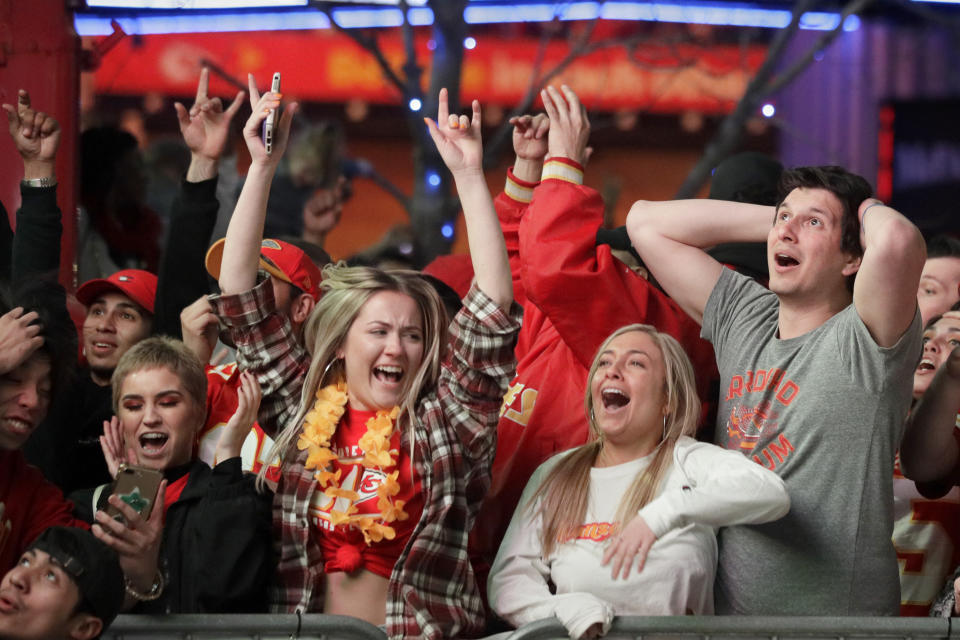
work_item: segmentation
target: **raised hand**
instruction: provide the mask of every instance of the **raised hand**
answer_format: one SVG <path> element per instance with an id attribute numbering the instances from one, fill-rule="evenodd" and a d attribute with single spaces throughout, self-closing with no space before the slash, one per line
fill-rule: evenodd
<path id="1" fill-rule="evenodd" d="M 8 373 L 15 369 L 28 359 L 44 342 L 43 337 L 39 335 L 41 327 L 37 322 L 38 314 L 34 311 L 24 313 L 23 307 L 16 307 L 0 317 L 0 374 Z"/>
<path id="2" fill-rule="evenodd" d="M 116 478 L 120 465 L 124 463 L 129 464 L 137 464 L 137 458 L 132 448 L 125 449 L 124 440 L 119 420 L 115 415 L 108 421 L 104 420 L 104 435 L 100 436 L 99 440 L 110 475 Z"/>
<path id="3" fill-rule="evenodd" d="M 196 176 L 201 180 L 212 176 L 208 174 L 211 168 L 215 174 L 216 166 L 228 140 L 230 123 L 244 101 L 244 92 L 240 91 L 225 111 L 220 98 L 208 98 L 209 71 L 205 66 L 201 71 L 194 103 L 189 110 L 180 102 L 174 103 L 182 136 L 192 155 L 191 168 L 188 172 L 188 180 L 195 181 L 191 175 L 199 170 L 206 170 L 205 176 Z M 196 163 L 206 165 L 201 167 L 195 167 Z"/>
<path id="4" fill-rule="evenodd" d="M 7 115 L 10 135 L 24 163 L 25 178 L 52 177 L 56 153 L 59 146 L 61 130 L 58 122 L 51 116 L 32 107 L 30 97 L 26 90 L 20 88 L 16 106 L 5 104 L 0 105 Z"/>
<path id="5" fill-rule="evenodd" d="M 613 563 L 611 577 L 615 580 L 619 576 L 625 579 L 629 576 L 632 567 L 635 563 L 638 574 L 642 569 L 650 549 L 657 538 L 642 517 L 637 515 L 624 527 L 621 532 L 611 539 L 603 555 L 602 566 Z"/>
<path id="6" fill-rule="evenodd" d="M 548 157 L 565 157 L 584 166 L 588 158 L 587 147 L 590 130 L 590 126 L 586 111 L 573 90 L 564 84 L 559 91 L 551 85 L 540 92 L 550 123 L 548 138 Z"/>
<path id="7" fill-rule="evenodd" d="M 248 83 L 250 102 L 252 109 L 252 113 L 248 119 L 243 132 L 244 138 L 251 155 L 252 163 L 267 167 L 275 168 L 282 157 L 287 145 L 289 136 L 292 119 L 298 108 L 298 103 L 289 103 L 283 111 L 279 122 L 275 128 L 271 154 L 267 154 L 261 137 L 261 127 L 270 109 L 278 109 L 281 105 L 282 94 L 268 91 L 261 96 L 257 88 L 253 74 L 248 74 Z"/>
<path id="8" fill-rule="evenodd" d="M 517 158 L 525 160 L 543 161 L 548 149 L 548 133 L 550 126 L 550 119 L 545 113 L 534 116 L 528 115 L 514 116 L 508 121 L 514 126 L 512 138 L 514 150 Z"/>
<path id="9" fill-rule="evenodd" d="M 481 118 L 480 104 L 476 99 L 472 103 L 472 116 L 449 114 L 448 89 L 442 88 L 439 94 L 438 118 L 436 123 L 428 118 L 424 118 L 431 136 L 446 166 L 455 177 L 465 173 L 482 173 L 482 161 Z"/>
<path id="10" fill-rule="evenodd" d="M 183 342 L 198 358 L 202 363 L 208 363 L 216 345 L 219 329 L 219 321 L 206 296 L 202 296 L 182 310 L 180 316 Z"/>
<path id="11" fill-rule="evenodd" d="M 216 458 L 217 463 L 240 455 L 243 443 L 250 431 L 256 419 L 261 400 L 261 390 L 258 382 L 253 374 L 245 371 L 240 374 L 240 385 L 238 389 L 238 406 L 236 411 L 225 426 L 217 445 Z"/>

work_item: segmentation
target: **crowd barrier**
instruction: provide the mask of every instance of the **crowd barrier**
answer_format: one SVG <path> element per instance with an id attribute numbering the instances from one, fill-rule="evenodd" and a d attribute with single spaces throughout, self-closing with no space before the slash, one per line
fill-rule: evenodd
<path id="1" fill-rule="evenodd" d="M 647 640 L 926 640 L 960 638 L 960 622 L 953 631 L 951 619 L 939 618 L 823 617 L 753 617 L 731 616 L 675 616 L 653 617 L 626 616 L 616 618 L 604 640 L 642 639 Z M 509 636 L 509 640 L 566 640 L 569 636 L 557 619 L 547 619 L 525 625 Z"/>
<path id="2" fill-rule="evenodd" d="M 935 618 L 821 617 L 762 617 L 688 616 L 638 617 L 617 617 L 604 640 L 951 640 L 960 640 L 960 623 L 953 629 L 951 619 Z M 289 640 L 297 637 L 306 640 L 383 640 L 387 637 L 381 629 L 364 621 L 344 616 L 309 614 L 299 617 L 288 614 L 193 614 L 160 616 L 121 615 L 101 637 L 105 640 L 170 640 L 179 638 L 186 640 Z M 509 640 L 565 640 L 569 636 L 557 619 L 547 619 L 526 625 L 508 636 Z"/>
<path id="3" fill-rule="evenodd" d="M 289 640 L 293 638 L 308 640 L 386 640 L 386 634 L 376 626 L 362 620 L 346 616 L 307 614 L 300 616 L 288 614 L 183 614 L 159 616 L 133 615 L 120 615 L 101 636 L 102 640 L 214 640 Z"/>

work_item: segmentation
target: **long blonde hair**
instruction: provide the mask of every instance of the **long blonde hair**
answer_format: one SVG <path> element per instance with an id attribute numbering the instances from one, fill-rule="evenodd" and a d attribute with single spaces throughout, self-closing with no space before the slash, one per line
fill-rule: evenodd
<path id="1" fill-rule="evenodd" d="M 633 324 L 616 329 L 603 343 L 598 350 L 588 374 L 584 406 L 592 434 L 592 440 L 563 457 L 549 473 L 525 507 L 533 510 L 539 498 L 543 521 L 542 538 L 543 556 L 549 556 L 557 544 L 574 538 L 586 515 L 589 495 L 590 471 L 603 447 L 603 436 L 595 420 L 591 385 L 599 366 L 600 356 L 615 338 L 626 333 L 636 331 L 648 334 L 661 351 L 664 363 L 664 391 L 667 410 L 664 426 L 664 436 L 657 448 L 652 461 L 635 479 L 620 501 L 615 521 L 618 527 L 622 526 L 656 496 L 664 477 L 670 466 L 675 443 L 680 436 L 694 434 L 700 412 L 700 401 L 697 395 L 692 364 L 680 345 L 673 337 L 645 324 Z"/>
<path id="2" fill-rule="evenodd" d="M 295 416 L 284 428 L 277 438 L 268 459 L 285 459 L 301 430 L 305 415 L 314 405 L 316 390 L 346 377 L 343 362 L 335 355 L 345 341 L 350 328 L 363 307 L 372 296 L 383 291 L 393 291 L 405 294 L 414 300 L 421 315 L 423 326 L 423 358 L 418 369 L 403 391 L 397 424 L 411 430 L 416 402 L 436 384 L 446 343 L 445 332 L 448 322 L 446 312 L 435 289 L 415 271 L 401 270 L 382 270 L 370 267 L 348 267 L 341 263 L 324 267 L 321 285 L 322 295 L 303 327 L 303 341 L 312 359 L 304 381 L 299 408 Z M 259 472 L 258 483 L 265 482 L 266 466 Z M 412 432 L 406 434 L 412 444 Z"/>

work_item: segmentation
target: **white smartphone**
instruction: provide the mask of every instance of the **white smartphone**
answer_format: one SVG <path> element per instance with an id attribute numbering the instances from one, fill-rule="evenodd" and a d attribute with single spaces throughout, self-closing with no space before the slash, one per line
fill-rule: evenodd
<path id="1" fill-rule="evenodd" d="M 279 123 L 280 113 L 280 108 L 270 110 L 262 125 L 262 137 L 266 152 L 268 155 L 272 153 L 273 139 L 276 125 Z M 271 85 L 271 92 L 280 93 L 280 88 L 281 76 L 280 72 L 274 72 Z"/>

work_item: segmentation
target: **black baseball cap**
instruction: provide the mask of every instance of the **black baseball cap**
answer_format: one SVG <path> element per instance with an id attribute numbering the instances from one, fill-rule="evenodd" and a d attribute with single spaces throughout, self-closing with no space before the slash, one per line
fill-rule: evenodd
<path id="1" fill-rule="evenodd" d="M 45 552 L 53 558 L 73 580 L 79 589 L 81 601 L 89 605 L 90 611 L 102 621 L 105 628 L 110 625 L 120 611 L 125 598 L 125 581 L 117 553 L 86 530 L 69 527 L 50 527 L 39 535 L 29 548 Z"/>

